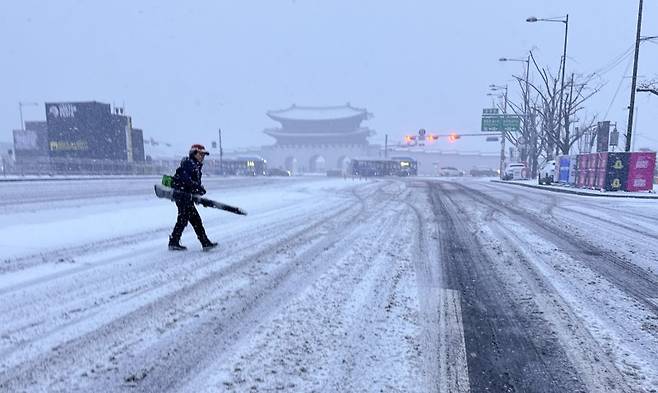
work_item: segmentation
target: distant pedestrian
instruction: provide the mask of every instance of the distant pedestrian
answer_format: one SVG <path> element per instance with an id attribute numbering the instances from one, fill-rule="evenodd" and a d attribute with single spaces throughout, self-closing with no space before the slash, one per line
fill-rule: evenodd
<path id="1" fill-rule="evenodd" d="M 217 247 L 218 243 L 210 241 L 207 236 L 200 216 L 195 206 L 192 198 L 193 194 L 203 195 L 207 192 L 201 183 L 203 162 L 206 156 L 209 155 L 204 146 L 200 144 L 193 144 L 187 157 L 182 160 L 180 166 L 173 177 L 172 186 L 175 190 L 182 191 L 176 194 L 175 202 L 178 209 L 177 221 L 169 240 L 168 249 L 174 251 L 182 251 L 188 249 L 180 244 L 180 239 L 185 228 L 189 222 L 192 226 L 202 246 L 204 251 Z"/>

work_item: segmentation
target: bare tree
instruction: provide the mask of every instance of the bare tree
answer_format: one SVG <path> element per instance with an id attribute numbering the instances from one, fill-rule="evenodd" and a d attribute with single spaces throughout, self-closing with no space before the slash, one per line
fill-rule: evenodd
<path id="1" fill-rule="evenodd" d="M 578 113 L 584 109 L 584 103 L 601 90 L 602 84 L 594 85 L 594 75 L 583 76 L 572 74 L 569 83 L 565 84 L 563 92 L 557 77 L 546 68 L 539 65 L 531 52 L 533 63 L 541 79 L 539 84 L 529 83 L 538 98 L 539 104 L 538 112 L 541 120 L 540 132 L 538 136 L 546 146 L 546 157 L 550 158 L 555 154 L 569 154 L 570 150 L 584 134 L 572 132 L 572 126 Z M 562 111 L 559 104 L 562 100 Z"/>
<path id="2" fill-rule="evenodd" d="M 534 66 L 540 77 L 540 83 L 528 82 L 537 97 L 537 113 L 539 117 L 538 140 L 544 145 L 548 158 L 552 157 L 553 151 L 559 142 L 561 119 L 559 107 L 561 91 L 559 80 L 546 68 L 540 66 L 537 62 L 535 56 L 531 52 L 531 58 Z"/>
<path id="3" fill-rule="evenodd" d="M 538 158 L 541 153 L 543 144 L 541 139 L 538 136 L 537 114 L 534 108 L 538 102 L 538 98 L 533 95 L 524 78 L 518 76 L 514 76 L 518 83 L 521 93 L 521 104 L 516 103 L 514 100 L 508 100 L 509 107 L 515 115 L 521 119 L 521 127 L 519 131 L 515 133 L 507 133 L 507 138 L 511 144 L 517 147 L 521 153 L 521 161 L 527 162 L 533 177 L 536 175 L 538 164 Z"/>
<path id="4" fill-rule="evenodd" d="M 583 105 L 587 100 L 600 91 L 601 84 L 591 88 L 592 76 L 582 78 L 579 84 L 572 73 L 570 82 L 568 86 L 568 90 L 565 95 L 564 113 L 562 119 L 563 128 L 558 139 L 558 148 L 562 154 L 569 154 L 572 147 L 583 135 L 582 133 L 571 133 L 571 126 L 577 115 L 580 111 L 584 109 Z"/>
<path id="5" fill-rule="evenodd" d="M 639 87 L 637 89 L 638 92 L 648 92 L 653 94 L 658 95 L 658 80 L 653 80 L 655 81 L 649 81 L 641 83 Z"/>

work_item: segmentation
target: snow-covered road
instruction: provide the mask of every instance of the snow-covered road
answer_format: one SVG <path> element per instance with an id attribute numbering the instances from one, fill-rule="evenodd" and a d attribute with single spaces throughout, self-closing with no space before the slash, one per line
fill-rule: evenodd
<path id="1" fill-rule="evenodd" d="M 175 217 L 174 204 L 152 197 L 152 179 L 63 181 L 0 184 L 0 391 L 15 392 L 214 392 L 219 391 L 362 392 L 459 392 L 650 391 L 658 385 L 658 202 L 650 200 L 614 200 L 559 194 L 475 180 L 442 181 L 420 178 L 361 181 L 304 176 L 300 178 L 206 179 L 209 196 L 245 208 L 250 216 L 242 217 L 215 210 L 200 209 L 208 234 L 221 245 L 218 251 L 203 253 L 190 228 L 182 239 L 191 249 L 183 253 L 168 252 L 165 245 Z"/>

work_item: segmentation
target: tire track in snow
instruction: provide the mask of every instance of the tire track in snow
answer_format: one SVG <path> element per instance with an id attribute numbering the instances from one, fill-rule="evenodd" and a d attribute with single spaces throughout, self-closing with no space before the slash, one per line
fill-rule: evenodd
<path id="1" fill-rule="evenodd" d="M 216 288 L 212 296 L 217 298 L 210 310 L 187 326 L 183 326 L 165 336 L 155 345 L 147 347 L 131 356 L 128 363 L 122 363 L 117 370 L 110 373 L 110 384 L 116 387 L 115 391 L 177 391 L 201 368 L 222 353 L 229 351 L 233 343 L 248 334 L 263 319 L 274 312 L 297 291 L 312 282 L 313 278 L 327 268 L 318 257 L 323 256 L 332 248 L 337 252 L 346 252 L 337 245 L 355 234 L 349 223 L 361 220 L 366 214 L 366 204 L 364 198 L 359 198 L 359 206 L 351 206 L 356 212 L 338 217 L 333 221 L 325 221 L 311 230 L 305 230 L 303 236 L 294 236 L 285 244 L 285 248 L 296 250 L 307 241 L 312 240 L 301 252 L 292 255 L 264 253 L 259 257 L 265 265 L 273 265 L 264 276 L 258 263 L 253 264 L 253 272 L 236 272 L 226 276 L 224 280 L 235 280 L 234 276 L 243 277 L 245 273 L 249 275 L 246 282 L 236 291 L 224 291 L 222 281 L 211 284 Z M 133 375 L 142 375 L 144 377 L 126 384 L 126 378 Z M 340 231 L 345 226 L 349 231 Z M 184 294 L 193 298 L 202 297 Z"/>
<path id="2" fill-rule="evenodd" d="M 595 199 L 585 196 L 578 196 L 566 194 L 558 194 L 553 192 L 533 191 L 531 189 L 506 185 L 498 183 L 479 183 L 478 184 L 488 189 L 493 190 L 498 193 L 501 198 L 511 194 L 515 200 L 521 199 L 529 202 L 534 206 L 540 201 L 547 204 L 549 214 L 552 209 L 556 208 L 579 214 L 583 211 L 563 206 L 565 204 L 578 204 L 587 203 L 602 214 L 598 216 L 591 214 L 595 218 L 602 218 L 602 215 L 617 214 L 613 219 L 604 219 L 607 223 L 616 224 L 620 220 L 625 221 L 624 227 L 635 232 L 637 228 L 638 221 L 644 223 L 643 228 L 647 230 L 655 232 L 656 224 L 658 224 L 658 217 L 648 215 L 649 211 L 644 214 L 640 214 L 632 210 L 617 206 L 624 202 L 634 204 L 652 204 L 656 201 L 648 200 L 634 200 L 630 201 L 616 200 L 615 201 Z"/>
<path id="3" fill-rule="evenodd" d="M 85 368 L 93 368 L 94 354 L 104 352 L 99 346 L 106 342 L 114 340 L 118 342 L 137 342 L 143 332 L 144 326 L 165 324 L 168 318 L 166 310 L 171 309 L 183 309 L 185 301 L 194 303 L 190 298 L 192 292 L 199 291 L 203 293 L 203 289 L 212 284 L 216 279 L 235 272 L 242 266 L 253 265 L 258 258 L 272 253 L 282 246 L 289 242 L 289 238 L 301 238 L 315 227 L 321 226 L 324 222 L 317 222 L 309 228 L 305 228 L 294 233 L 288 233 L 282 234 L 283 239 L 277 243 L 268 245 L 221 270 L 199 280 L 189 283 L 172 293 L 166 294 L 152 302 L 138 308 L 89 333 L 83 335 L 55 348 L 51 353 L 44 354 L 0 374 L 0 379 L 3 385 L 20 386 L 38 378 L 47 381 L 56 374 L 73 365 L 88 364 Z M 337 219 L 346 214 L 343 210 L 329 219 Z M 78 358 L 76 362 L 72 360 Z M 350 210 L 349 206 L 346 211 Z"/>
<path id="4" fill-rule="evenodd" d="M 96 315 L 99 308 L 114 306 L 127 312 L 132 309 L 135 296 L 144 297 L 150 293 L 157 293 L 162 287 L 171 287 L 178 277 L 189 275 L 190 270 L 198 274 L 208 269 L 209 262 L 226 258 L 237 249 L 253 247 L 257 242 L 262 243 L 282 236 L 281 222 L 268 223 L 260 216 L 258 220 L 267 224 L 246 222 L 237 232 L 229 234 L 222 243 L 222 249 L 211 254 L 202 254 L 191 263 L 180 264 L 180 259 L 185 254 L 173 254 L 150 242 L 141 244 L 139 249 L 129 249 L 100 260 L 86 261 L 84 257 L 78 260 L 80 267 L 40 277 L 35 280 L 16 284 L 15 288 L 6 288 L 0 292 L 6 300 L 0 306 L 0 314 L 7 320 L 2 329 L 3 336 L 11 336 L 20 331 L 20 337 L 32 337 L 43 342 L 50 336 L 79 323 L 86 323 L 90 313 Z M 5 345 L 0 345 L 0 357 L 6 358 L 13 352 L 33 344 L 32 340 L 22 338 L 8 350 Z M 288 229 L 299 229 L 296 225 L 307 225 L 309 209 L 303 210 L 297 215 L 290 218 L 285 224 Z M 246 245 L 245 240 L 254 230 L 254 224 L 264 234 Z M 326 214 L 316 218 L 319 222 Z M 124 303 L 124 308 L 115 306 Z M 38 316 L 39 322 L 33 320 Z M 106 319 L 111 317 L 100 315 Z"/>
<path id="5" fill-rule="evenodd" d="M 539 248 L 526 243 L 529 239 L 520 237 L 518 224 L 505 222 L 498 222 L 491 225 L 491 233 L 497 241 L 491 243 L 493 250 L 502 251 L 502 255 L 506 255 L 505 263 L 500 265 L 501 274 L 509 276 L 511 291 L 522 292 L 520 296 L 530 300 L 537 311 L 553 328 L 554 333 L 563 344 L 563 347 L 570 349 L 567 354 L 589 390 L 595 392 L 620 392 L 635 391 L 625 381 L 626 379 L 611 357 L 610 348 L 604 348 L 590 331 L 592 323 L 583 317 L 583 305 L 573 299 L 587 302 L 587 292 L 577 286 L 573 287 L 579 294 L 575 297 L 569 296 L 563 288 L 570 279 L 579 281 L 573 273 L 566 273 L 570 278 L 558 277 L 563 273 L 558 270 L 551 271 L 555 263 L 555 257 L 538 252 Z M 592 306 L 597 308 L 597 314 L 606 314 L 599 311 L 602 304 Z M 622 324 L 626 321 L 617 321 Z M 501 238 L 506 242 L 500 242 Z"/>
<path id="6" fill-rule="evenodd" d="M 528 392 L 576 391 L 584 390 L 584 385 L 573 372 L 569 373 L 569 361 L 564 350 L 546 335 L 541 321 L 522 314 L 515 299 L 501 287 L 493 269 L 496 263 L 482 250 L 482 246 L 467 223 L 468 215 L 463 211 L 464 200 L 456 198 L 465 195 L 455 183 L 436 182 L 430 184 L 431 199 L 439 226 L 439 238 L 444 281 L 448 287 L 460 292 L 470 385 L 473 391 Z"/>
<path id="7" fill-rule="evenodd" d="M 433 215 L 429 221 L 427 212 L 432 211 L 429 183 L 416 181 L 410 184 L 417 192 L 416 198 L 409 205 L 415 214 L 419 229 L 415 238 L 415 245 L 418 251 L 415 260 L 415 268 L 421 313 L 423 354 L 427 393 L 437 392 L 446 393 L 458 392 L 465 393 L 470 391 L 470 387 L 461 304 L 457 303 L 460 297 L 459 292 L 446 288 L 441 270 L 443 258 L 438 242 L 440 236 L 438 223 Z"/>
<path id="8" fill-rule="evenodd" d="M 409 263 L 396 261 L 398 253 L 404 238 L 400 233 L 408 217 L 400 213 L 400 203 L 395 201 L 378 207 L 371 207 L 366 218 L 347 229 L 354 233 L 335 245 L 336 251 L 330 250 L 318 256 L 326 266 L 318 277 L 313 276 L 310 283 L 297 292 L 276 312 L 261 318 L 254 333 L 243 336 L 226 356 L 218 357 L 182 391 L 187 392 L 215 391 L 221 389 L 232 391 L 288 389 L 294 391 L 362 391 L 366 390 L 405 391 L 416 389 L 414 359 L 411 337 L 405 338 L 399 325 L 409 326 L 393 319 L 399 309 L 395 299 L 400 278 L 409 276 L 396 269 Z"/>
<path id="9" fill-rule="evenodd" d="M 501 214 L 523 223 L 530 227 L 545 238 L 558 245 L 560 250 L 566 253 L 575 259 L 584 263 L 592 270 L 600 274 L 623 291 L 633 297 L 658 316 L 658 307 L 647 299 L 658 297 L 658 277 L 648 272 L 643 268 L 627 260 L 616 255 L 613 251 L 598 247 L 583 238 L 576 237 L 561 228 L 546 221 L 541 217 L 521 208 L 507 204 L 503 205 L 493 197 L 474 188 L 458 183 L 452 183 L 472 199 L 485 205 Z"/>

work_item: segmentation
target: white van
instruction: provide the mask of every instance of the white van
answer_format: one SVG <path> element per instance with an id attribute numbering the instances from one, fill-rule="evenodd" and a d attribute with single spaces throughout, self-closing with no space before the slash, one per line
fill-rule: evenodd
<path id="1" fill-rule="evenodd" d="M 527 166 L 523 163 L 511 163 L 507 165 L 503 174 L 502 180 L 528 180 L 528 170 Z"/>

